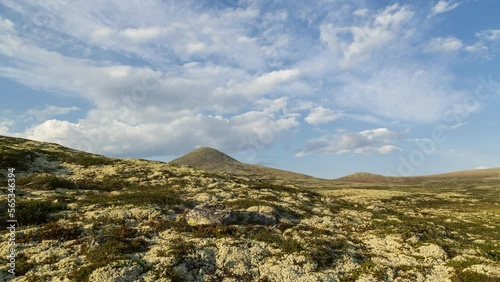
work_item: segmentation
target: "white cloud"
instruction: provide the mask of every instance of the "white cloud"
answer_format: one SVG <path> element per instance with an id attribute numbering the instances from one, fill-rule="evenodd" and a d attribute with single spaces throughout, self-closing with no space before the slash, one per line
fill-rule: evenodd
<path id="1" fill-rule="evenodd" d="M 113 28 L 109 26 L 99 26 L 94 29 L 90 34 L 90 38 L 91 42 L 100 44 L 104 44 L 112 46 L 115 42 L 120 42 L 120 38 L 129 41 L 128 44 L 133 43 L 140 43 L 150 41 L 158 38 L 164 34 L 169 32 L 169 29 L 165 28 L 156 27 L 156 26 L 136 28 L 127 28 L 121 29 Z"/>
<path id="2" fill-rule="evenodd" d="M 402 151 L 401 148 L 397 147 L 393 145 L 385 145 L 383 146 L 382 146 L 377 149 L 380 154 L 385 154 L 394 152 L 398 151 Z"/>
<path id="3" fill-rule="evenodd" d="M 309 124 L 319 125 L 320 124 L 327 123 L 331 121 L 335 120 L 341 117 L 342 115 L 330 109 L 325 108 L 321 106 L 315 108 L 313 108 L 305 119 Z"/>
<path id="4" fill-rule="evenodd" d="M 450 86 L 454 79 L 444 71 L 437 69 L 419 70 L 421 69 L 411 70 L 407 65 L 402 67 L 387 68 L 381 71 L 374 72 L 368 77 L 362 75 L 358 78 L 348 77 L 344 88 L 339 91 L 335 98 L 335 102 L 339 106 L 356 110 L 383 118 L 394 120 L 429 123 L 443 119 L 443 113 L 447 111 L 454 112 L 461 104 L 461 100 L 466 94 L 462 92 L 456 91 Z"/>
<path id="5" fill-rule="evenodd" d="M 176 152 L 200 144 L 234 151 L 240 144 L 256 138 L 267 145 L 279 134 L 298 127 L 300 114 L 305 116 L 305 126 L 333 121 L 341 116 L 388 127 L 392 119 L 407 122 L 433 122 L 439 119 L 443 110 L 450 109 L 463 93 L 452 87 L 453 79 L 448 69 L 420 63 L 418 50 L 412 46 L 421 46 L 429 23 L 416 6 L 393 5 L 379 9 L 367 8 L 361 4 L 346 5 L 337 1 L 312 3 L 298 9 L 289 1 L 280 10 L 269 4 L 252 1 L 239 2 L 240 7 L 207 7 L 195 1 L 137 1 L 124 3 L 118 0 L 102 1 L 74 0 L 70 5 L 59 1 L 55 8 L 41 2 L 4 0 L 2 4 L 20 17 L 0 20 L 0 55 L 7 58 L 0 65 L 0 75 L 31 87 L 64 95 L 78 96 L 94 107 L 82 119 L 72 123 L 60 118 L 43 121 L 54 116 L 42 109 L 31 113 L 40 119 L 24 135 L 75 146 L 82 140 L 92 140 L 93 150 L 117 154 L 160 154 Z M 341 148 L 338 152 L 365 153 L 386 153 L 398 150 L 395 145 L 383 142 L 375 145 Z M 46 25 L 33 31 L 16 29 L 26 23 L 36 9 L 54 15 Z M 495 32 L 485 31 L 477 35 L 486 41 L 495 38 Z M 480 45 L 466 46 L 463 42 L 460 48 L 470 52 L 482 49 Z M 320 101 L 334 102 L 335 110 L 323 108 Z M 453 42 L 441 42 L 441 48 L 453 49 Z M 352 133 L 361 139 L 369 138 L 361 133 Z M 148 144 L 138 151 L 135 143 Z M 298 20 L 301 28 L 295 29 Z"/>
<path id="6" fill-rule="evenodd" d="M 217 147 L 233 153 L 243 144 L 259 141 L 259 148 L 269 146 L 276 136 L 299 125 L 298 115 L 288 109 L 288 98 L 277 96 L 276 91 L 279 87 L 291 86 L 300 75 L 300 70 L 292 68 L 253 74 L 244 69 L 207 62 L 172 65 L 167 69 L 153 70 L 147 67 L 131 66 L 106 62 L 98 63 L 88 60 L 75 58 L 48 51 L 30 42 L 21 40 L 13 31 L 10 37 L 20 42 L 18 49 L 9 45 L 7 50 L 0 49 L 0 54 L 7 55 L 13 54 L 21 64 L 11 67 L 0 64 L 0 75 L 6 76 L 31 87 L 83 97 L 95 106 L 85 117 L 74 123 L 58 119 L 42 120 L 74 111 L 78 107 L 59 107 L 49 106 L 44 109 L 31 109 L 26 113 L 41 121 L 20 134 L 27 138 L 55 142 L 68 146 L 105 154 L 142 156 L 172 154 L 200 144 Z M 93 34 L 104 38 L 113 32 L 105 29 Z M 138 143 L 149 144 L 143 148 L 136 148 Z M 9 130 L 4 125 L 1 130 Z M 211 114 L 215 112 L 224 116 Z"/>
<path id="7" fill-rule="evenodd" d="M 377 129 L 367 130 L 355 133 L 348 133 L 342 132 L 333 136 L 325 136 L 318 138 L 309 140 L 306 145 L 303 151 L 297 153 L 296 157 L 301 157 L 306 155 L 315 153 L 330 154 L 385 154 L 402 150 L 398 147 L 391 144 L 403 134 L 403 132 L 392 131 L 386 128 L 375 128 Z"/>
<path id="8" fill-rule="evenodd" d="M 49 142 L 59 143 L 63 145 L 76 145 L 71 141 L 76 140 L 84 140 L 85 135 L 79 124 L 71 123 L 71 122 L 52 119 L 53 120 L 48 120 L 28 129 L 23 133 L 23 137 L 34 140 Z M 95 149 L 92 151 L 96 151 Z"/>
<path id="9" fill-rule="evenodd" d="M 495 29 L 497 30 L 491 29 L 489 30 L 483 30 L 477 33 L 476 32 L 476 36 L 483 40 L 490 41 L 499 41 L 500 39 L 500 29 Z"/>
<path id="10" fill-rule="evenodd" d="M 14 123 L 12 120 L 4 119 L 0 119 L 0 135 L 11 135 L 9 131 L 10 127 L 11 127 L 15 124 Z"/>
<path id="11" fill-rule="evenodd" d="M 477 166 L 479 167 L 475 167 L 474 170 L 477 170 L 488 169 L 491 167 L 483 166 Z"/>
<path id="12" fill-rule="evenodd" d="M 96 41 L 98 42 L 106 40 L 114 33 L 114 30 L 112 28 L 108 27 L 99 27 L 93 31 L 90 36 L 92 41 Z"/>
<path id="13" fill-rule="evenodd" d="M 488 58 L 489 57 L 488 52 L 489 52 L 489 48 L 484 44 L 481 42 L 477 42 L 476 44 L 470 45 L 464 47 L 464 50 L 471 53 L 480 55 L 480 56 Z"/>
<path id="14" fill-rule="evenodd" d="M 0 17 L 0 30 L 7 31 L 13 31 L 14 29 L 14 23 L 8 19 L 3 19 L 5 18 Z"/>
<path id="15" fill-rule="evenodd" d="M 45 120 L 50 117 L 67 114 L 73 111 L 79 110 L 79 108 L 75 106 L 69 107 L 60 107 L 52 105 L 48 105 L 50 106 L 47 106 L 43 109 L 30 109 L 25 113 L 29 117 L 35 117 L 37 121 L 40 121 Z"/>
<path id="16" fill-rule="evenodd" d="M 435 15 L 436 14 L 444 13 L 452 10 L 458 7 L 460 4 L 459 2 L 451 1 L 440 0 L 432 7 L 431 12 L 431 13 Z"/>
<path id="17" fill-rule="evenodd" d="M 252 96 L 265 94 L 273 90 L 277 85 L 295 78 L 300 75 L 300 70 L 296 69 L 287 69 L 285 70 L 273 71 L 259 76 L 245 83 L 237 85 L 235 91 L 239 91 L 246 95 L 250 95 Z"/>
<path id="18" fill-rule="evenodd" d="M 119 31 L 120 35 L 125 37 L 128 39 L 135 41 L 147 41 L 156 38 L 160 36 L 162 32 L 162 29 L 157 27 L 147 27 L 145 28 L 130 28 Z"/>
<path id="19" fill-rule="evenodd" d="M 369 10 L 366 8 L 361 8 L 363 9 L 358 9 L 353 12 L 353 15 L 360 17 L 364 17 L 368 15 L 369 14 Z"/>
<path id="20" fill-rule="evenodd" d="M 205 43 L 201 42 L 194 42 L 192 43 L 188 43 L 186 47 L 188 52 L 191 53 L 196 53 L 204 50 L 206 47 Z"/>
<path id="21" fill-rule="evenodd" d="M 129 76 L 133 70 L 131 67 L 127 66 L 114 66 L 110 67 L 107 67 L 103 69 L 107 70 L 108 75 L 112 78 L 121 78 Z"/>
<path id="22" fill-rule="evenodd" d="M 462 122 L 449 126 L 449 130 L 450 129 L 454 130 L 459 128 L 467 124 L 466 122 Z"/>
<path id="23" fill-rule="evenodd" d="M 156 113 L 137 110 L 131 111 L 124 106 L 117 108 L 112 112 L 100 110 L 94 112 L 88 117 L 76 123 L 72 123 L 61 120 L 49 120 L 29 128 L 23 135 L 27 138 L 52 142 L 87 151 L 116 155 L 141 156 L 169 154 L 175 154 L 188 148 L 194 148 L 198 145 L 217 147 L 232 153 L 246 146 L 269 146 L 275 137 L 283 132 L 298 126 L 299 124 L 294 115 L 282 114 L 283 109 L 275 105 L 280 104 L 286 106 L 282 99 L 278 99 L 273 103 L 269 103 L 270 107 L 259 111 L 250 111 L 228 118 L 207 115 L 177 112 L 177 116 L 169 119 L 145 122 L 134 124 L 134 120 L 140 119 L 149 113 L 157 117 Z M 123 114 L 127 116 L 128 122 L 123 121 L 119 116 Z"/>
<path id="24" fill-rule="evenodd" d="M 448 37 L 444 38 L 442 37 L 438 37 L 432 39 L 425 45 L 424 50 L 428 52 L 454 52 L 459 50 L 465 45 L 460 40 L 454 37 Z"/>
<path id="25" fill-rule="evenodd" d="M 363 24 L 351 26 L 341 26 L 331 23 L 327 23 L 320 26 L 320 38 L 333 53 L 339 57 L 340 65 L 348 68 L 371 58 L 374 52 L 390 44 L 394 44 L 394 41 L 400 38 L 404 38 L 410 30 L 405 28 L 407 23 L 413 18 L 414 12 L 407 7 L 394 4 L 377 13 Z"/>

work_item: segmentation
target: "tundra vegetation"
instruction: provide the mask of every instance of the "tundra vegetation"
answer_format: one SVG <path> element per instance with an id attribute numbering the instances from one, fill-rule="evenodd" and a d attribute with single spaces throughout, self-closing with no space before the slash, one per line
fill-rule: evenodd
<path id="1" fill-rule="evenodd" d="M 243 164 L 215 150 L 205 148 L 170 163 L 132 159 L 115 159 L 77 151 L 53 144 L 0 136 L 0 169 L 16 168 L 17 191 L 16 214 L 19 226 L 16 230 L 17 256 L 15 277 L 9 274 L 6 258 L 9 251 L 7 228 L 0 229 L 0 280 L 23 281 L 390 281 L 500 281 L 500 169 L 494 169 L 425 177 L 391 178 L 368 174 L 357 174 L 334 180 L 324 180 L 263 167 Z M 6 172 L 0 178 L 4 200 L 0 201 L 2 223 L 6 220 Z"/>

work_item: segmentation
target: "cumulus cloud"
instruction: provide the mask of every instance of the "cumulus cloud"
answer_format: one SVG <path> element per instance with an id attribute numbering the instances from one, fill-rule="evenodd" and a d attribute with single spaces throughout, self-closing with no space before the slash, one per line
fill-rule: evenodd
<path id="1" fill-rule="evenodd" d="M 438 37 L 432 39 L 426 44 L 425 49 L 428 52 L 452 52 L 460 50 L 464 45 L 461 40 L 458 39 L 454 37 L 448 37 L 444 38 L 442 37 Z"/>
<path id="2" fill-rule="evenodd" d="M 458 2 L 452 1 L 440 0 L 432 7 L 431 12 L 433 15 L 444 13 L 452 10 L 458 7 L 461 4 Z"/>
<path id="3" fill-rule="evenodd" d="M 320 106 L 312 109 L 311 110 L 309 114 L 305 119 L 309 124 L 319 125 L 320 124 L 327 123 L 331 121 L 335 120 L 341 117 L 342 115 L 330 109 Z"/>
<path id="4" fill-rule="evenodd" d="M 117 108 L 112 114 L 126 113 L 128 120 L 112 117 L 107 111 L 94 111 L 91 116 L 77 123 L 73 123 L 61 120 L 48 120 L 30 128 L 23 134 L 26 138 L 55 142 L 71 147 L 87 151 L 117 155 L 140 156 L 172 154 L 194 148 L 199 145 L 217 147 L 232 152 L 238 151 L 241 147 L 255 146 L 256 141 L 261 146 L 269 146 L 276 135 L 295 127 L 299 125 L 294 114 L 283 114 L 286 104 L 281 100 L 259 111 L 250 111 L 228 118 L 217 116 L 187 113 L 169 119 L 145 122 L 134 124 L 134 120 L 139 119 L 148 114 L 148 110 L 142 111 L 137 110 L 131 111 L 124 106 Z M 274 107 L 281 102 L 282 107 Z"/>
<path id="5" fill-rule="evenodd" d="M 393 131 L 386 128 L 378 128 L 354 133 L 344 132 L 331 136 L 325 136 L 318 138 L 309 140 L 306 145 L 303 151 L 299 152 L 296 156 L 300 157 L 309 154 L 317 153 L 324 154 L 385 154 L 402 150 L 398 147 L 391 144 L 403 134 L 403 132 Z"/>

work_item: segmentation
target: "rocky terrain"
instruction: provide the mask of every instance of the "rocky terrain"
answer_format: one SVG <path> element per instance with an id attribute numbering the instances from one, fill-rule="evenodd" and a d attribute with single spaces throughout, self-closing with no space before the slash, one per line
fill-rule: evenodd
<path id="1" fill-rule="evenodd" d="M 8 274 L 9 232 L 4 226 L 0 231 L 0 281 L 278 281 L 500 281 L 500 169 L 429 177 L 401 178 L 384 178 L 376 175 L 362 174 L 335 180 L 323 180 L 276 170 L 242 164 L 212 149 L 199 151 L 187 158 L 168 163 L 131 159 L 114 159 L 77 151 L 53 144 L 0 136 L 1 197 L 0 208 L 3 225 L 7 219 L 7 168 L 16 168 L 16 218 L 20 226 L 16 230 L 16 276 Z M 220 170 L 221 166 L 233 167 L 239 164 L 236 170 Z M 192 162 L 191 167 L 184 165 L 186 160 Z M 199 165 L 206 166 L 205 170 L 196 169 Z M 301 185 L 310 178 L 310 184 Z"/>

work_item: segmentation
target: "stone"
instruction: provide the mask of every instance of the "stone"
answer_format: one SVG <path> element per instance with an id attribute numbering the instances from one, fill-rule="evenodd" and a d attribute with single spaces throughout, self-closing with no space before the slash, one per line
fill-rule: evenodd
<path id="1" fill-rule="evenodd" d="M 235 213 L 231 210 L 226 208 L 224 205 L 220 204 L 209 203 L 205 203 L 197 206 L 187 213 L 185 218 L 188 224 L 192 226 L 205 225 L 227 225 L 234 222 L 237 218 Z"/>
<path id="2" fill-rule="evenodd" d="M 251 206 L 253 207 L 249 207 L 246 211 L 246 216 L 248 221 L 254 224 L 272 225 L 277 223 L 276 211 L 274 207 L 268 206 Z"/>

